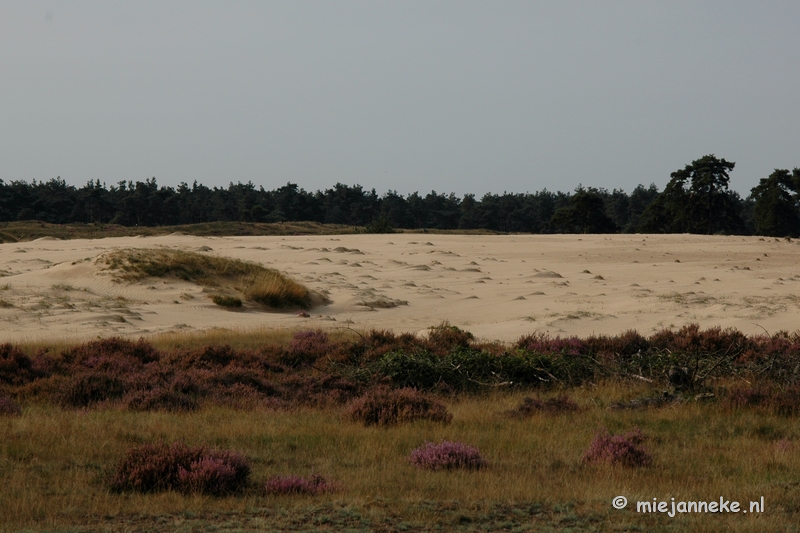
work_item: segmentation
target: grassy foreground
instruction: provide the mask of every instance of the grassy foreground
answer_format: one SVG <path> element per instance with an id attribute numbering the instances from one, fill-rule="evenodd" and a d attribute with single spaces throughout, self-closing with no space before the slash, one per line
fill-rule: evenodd
<path id="1" fill-rule="evenodd" d="M 135 343 L 113 338 L 77 346 L 0 346 L 0 397 L 5 397 L 7 413 L 0 418 L 0 531 L 701 531 L 800 531 L 800 428 L 797 422 L 797 336 L 746 337 L 735 331 L 690 327 L 645 338 L 630 332 L 614 338 L 559 339 L 526 336 L 512 346 L 482 345 L 461 330 L 442 324 L 424 338 L 380 332 L 325 334 L 321 332 L 208 333 L 203 337 L 169 335 Z M 248 458 L 252 471 L 244 489 L 224 497 L 175 492 L 114 492 L 110 481 L 128 450 L 142 444 L 177 442 L 234 451 Z M 410 386 L 442 403 L 452 417 L 450 424 L 421 420 L 393 425 L 364 425 L 352 417 L 352 405 L 372 392 Z M 478 470 L 427 471 L 416 468 L 407 460 L 411 451 L 427 442 L 458 441 L 478 448 L 489 465 Z M 642 446 L 651 459 L 643 468 L 585 461 L 584 457 L 601 429 L 617 436 L 639 427 L 644 438 Z M 749 511 L 751 501 L 765 500 L 763 513 L 638 513 L 636 501 L 718 501 L 721 497 Z M 321 475 L 337 484 L 337 491 L 315 495 L 269 496 L 263 486 L 272 475 Z M 547 402 L 567 395 L 577 410 L 532 410 L 519 417 L 521 404 L 562 405 Z M 621 511 L 611 503 L 619 495 L 629 500 Z M 21 415 L 9 408 L 9 401 L 22 405 Z"/>
<path id="2" fill-rule="evenodd" d="M 800 521 L 800 459 L 795 421 L 745 412 L 723 414 L 713 406 L 696 404 L 648 412 L 610 411 L 602 407 L 613 399 L 644 392 L 610 385 L 573 390 L 572 398 L 585 409 L 577 414 L 537 415 L 527 420 L 512 420 L 501 414 L 519 403 L 521 394 L 503 394 L 457 399 L 447 403 L 455 419 L 449 426 L 421 422 L 387 428 L 363 427 L 346 419 L 339 410 L 246 411 L 212 407 L 191 414 L 133 413 L 115 410 L 67 411 L 39 404 L 27 407 L 22 417 L 0 419 L 0 469 L 2 525 L 3 530 L 102 531 L 156 531 L 164 528 L 191 531 L 318 530 L 415 530 L 612 531 L 794 531 Z M 160 440 L 210 444 L 243 452 L 253 463 L 253 488 L 244 494 L 223 498 L 188 496 L 171 492 L 156 494 L 112 494 L 106 480 L 128 446 Z M 584 463 L 581 458 L 596 429 L 625 430 L 638 425 L 649 438 L 647 446 L 655 458 L 653 467 L 638 469 Z M 468 442 L 481 450 L 491 466 L 478 472 L 428 472 L 415 469 L 405 460 L 411 449 L 427 441 L 445 439 Z M 635 500 L 714 500 L 722 496 L 745 503 L 765 497 L 766 511 L 759 514 L 702 514 L 675 516 L 635 513 Z M 339 492 L 312 497 L 267 497 L 256 486 L 271 474 L 292 473 L 318 472 L 341 483 Z M 611 508 L 612 499 L 623 494 L 633 503 L 621 511 Z"/>

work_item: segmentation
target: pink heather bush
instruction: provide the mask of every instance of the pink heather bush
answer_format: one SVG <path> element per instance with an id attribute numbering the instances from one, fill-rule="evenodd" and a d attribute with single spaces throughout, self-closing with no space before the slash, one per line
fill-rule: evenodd
<path id="1" fill-rule="evenodd" d="M 269 495 L 314 495 L 333 491 L 337 488 L 336 484 L 327 480 L 319 474 L 314 474 L 308 477 L 303 477 L 294 475 L 282 476 L 273 476 L 265 483 L 265 492 Z"/>
<path id="2" fill-rule="evenodd" d="M 10 398 L 4 396 L 0 396 L 0 416 L 18 416 L 22 414 L 22 409 L 15 401 Z"/>
<path id="3" fill-rule="evenodd" d="M 627 433 L 618 435 L 611 435 L 605 428 L 596 434 L 589 448 L 583 455 L 583 460 L 587 462 L 599 462 L 613 464 L 619 464 L 629 467 L 644 467 L 652 465 L 652 456 L 640 445 L 646 438 L 638 427 Z"/>
<path id="4" fill-rule="evenodd" d="M 312 364 L 319 358 L 327 354 L 330 349 L 328 340 L 328 336 L 325 332 L 318 330 L 310 330 L 298 332 L 294 334 L 289 346 L 288 351 L 280 360 L 283 364 L 294 367 Z"/>
<path id="5" fill-rule="evenodd" d="M 179 467 L 177 481 L 178 489 L 184 492 L 191 493 L 209 494 L 218 496 L 234 492 L 245 485 L 250 470 L 246 459 L 241 455 L 227 451 L 212 451 L 205 454 L 198 460 L 191 463 L 188 468 Z"/>
<path id="6" fill-rule="evenodd" d="M 180 442 L 176 442 L 171 445 L 163 444 L 146 444 L 129 449 L 119 466 L 112 482 L 112 490 L 150 492 L 169 490 L 216 495 L 231 493 L 242 488 L 246 485 L 250 470 L 248 462 L 244 456 L 230 451 L 211 449 L 204 447 L 190 447 Z"/>
<path id="7" fill-rule="evenodd" d="M 426 442 L 423 446 L 413 450 L 409 457 L 409 461 L 415 466 L 431 470 L 446 470 L 459 468 L 468 469 L 479 469 L 487 466 L 487 462 L 481 455 L 477 448 L 462 443 L 443 440 L 441 443 Z"/>
<path id="8" fill-rule="evenodd" d="M 521 337 L 514 345 L 518 348 L 543 353 L 559 353 L 567 355 L 579 355 L 585 352 L 585 345 L 583 340 L 576 337 L 561 338 L 560 336 L 553 338 L 541 333 L 537 333 Z"/>
<path id="9" fill-rule="evenodd" d="M 353 420 L 361 422 L 366 426 L 373 425 L 390 425 L 417 420 L 429 420 L 446 424 L 452 422 L 452 416 L 447 410 L 445 406 L 431 399 L 412 388 L 394 389 L 380 388 L 368 392 L 364 395 L 354 400 L 348 407 L 348 414 Z"/>
<path id="10" fill-rule="evenodd" d="M 294 353 L 313 353 L 319 355 L 323 355 L 328 346 L 328 335 L 324 332 L 320 330 L 308 330 L 295 333 L 289 345 L 289 350 Z"/>

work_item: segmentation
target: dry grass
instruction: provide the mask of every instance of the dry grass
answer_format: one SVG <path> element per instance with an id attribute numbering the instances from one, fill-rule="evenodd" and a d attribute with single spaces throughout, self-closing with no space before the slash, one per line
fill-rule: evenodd
<path id="1" fill-rule="evenodd" d="M 494 386 L 473 394 L 436 396 L 453 416 L 449 426 L 424 420 L 388 427 L 364 426 L 348 418 L 346 400 L 301 407 L 312 403 L 201 403 L 193 412 L 133 412 L 116 402 L 66 410 L 45 403 L 44 386 L 67 383 L 61 375 L 24 384 L 28 393 L 13 397 L 23 408 L 22 416 L 0 418 L 0 530 L 141 531 L 377 530 L 552 531 L 791 531 L 800 520 L 800 432 L 795 415 L 752 402 L 726 402 L 726 391 L 743 386 L 743 374 L 729 373 L 711 378 L 717 399 L 682 394 L 681 401 L 638 410 L 614 410 L 617 403 L 662 395 L 664 383 L 594 377 L 572 387 L 535 385 L 510 391 Z M 422 363 L 428 360 L 414 356 L 413 336 L 397 338 L 386 332 L 304 332 L 266 329 L 254 335 L 219 329 L 198 335 L 170 334 L 150 339 L 160 349 L 200 348 L 231 343 L 241 348 L 265 349 L 263 358 L 244 353 L 239 360 L 222 347 L 185 355 L 184 362 L 201 362 L 221 380 L 248 378 L 255 386 L 301 383 L 291 379 L 324 375 L 342 368 L 343 355 L 364 357 L 363 374 L 378 371 L 369 361 L 394 345 L 408 352 L 408 358 L 389 357 L 397 363 Z M 110 492 L 110 477 L 128 449 L 140 444 L 177 441 L 242 453 L 253 467 L 250 487 L 232 497 L 210 498 L 175 493 L 143 494 Z M 645 338 L 632 331 L 615 338 L 564 339 L 533 335 L 520 339 L 515 348 L 561 352 L 565 362 L 574 361 L 587 348 L 624 359 L 651 345 L 653 359 L 669 350 L 697 350 L 718 355 L 737 345 L 746 359 L 769 353 L 770 366 L 795 365 L 797 336 L 747 338 L 735 331 L 686 329 Z M 408 464 L 409 452 L 425 443 L 446 441 L 477 447 L 489 465 L 479 471 L 428 472 Z M 643 469 L 582 460 L 593 439 L 603 429 L 616 436 L 638 427 L 643 432 L 643 445 L 653 462 Z M 635 501 L 717 501 L 720 496 L 744 504 L 764 498 L 767 508 L 762 514 L 643 515 L 635 512 Z M 431 364 L 456 363 L 466 372 L 477 371 L 472 358 L 453 359 L 473 341 L 468 333 L 443 323 L 419 342 L 434 353 Z M 272 476 L 308 476 L 320 475 L 336 484 L 337 492 L 307 496 L 267 496 L 262 489 Z M 509 418 L 506 414 L 534 392 L 541 405 L 555 405 L 565 393 L 580 409 L 530 413 L 524 418 Z M 278 368 L 267 355 L 319 350 L 328 357 L 309 366 Z M 9 392 L 22 374 L 39 372 L 42 360 L 27 368 L 23 357 L 9 351 L 4 361 Z M 154 372 L 152 349 L 110 341 L 102 353 L 112 354 L 114 342 Z M 72 364 L 119 364 L 131 358 L 102 358 L 87 350 L 84 360 L 76 355 Z M 260 381 L 252 379 L 235 361 L 274 368 Z M 627 510 L 613 510 L 611 500 L 620 494 L 630 500 Z M 337 339 L 356 341 L 348 353 L 333 345 Z M 475 360 L 488 365 L 496 355 L 486 354 Z"/>
<path id="2" fill-rule="evenodd" d="M 114 273 L 116 280 L 135 281 L 150 277 L 175 277 L 218 290 L 231 291 L 242 295 L 244 299 L 275 308 L 294 306 L 306 308 L 320 301 L 306 287 L 285 276 L 277 270 L 266 268 L 260 265 L 235 259 L 173 249 L 124 249 L 103 254 L 98 260 Z"/>
<path id="3" fill-rule="evenodd" d="M 536 415 L 524 421 L 505 418 L 501 414 L 521 402 L 522 394 L 500 394 L 449 401 L 448 408 L 455 416 L 451 426 L 422 422 L 387 428 L 365 427 L 348 421 L 341 410 L 235 411 L 214 406 L 192 414 L 136 413 L 113 410 L 78 412 L 27 404 L 22 417 L 0 419 L 0 481 L 5 489 L 0 494 L 0 529 L 49 529 L 102 523 L 111 530 L 132 517 L 203 517 L 193 530 L 219 530 L 229 512 L 246 515 L 262 508 L 261 516 L 275 517 L 260 527 L 273 530 L 283 512 L 306 514 L 308 522 L 294 520 L 294 527 L 312 529 L 322 514 L 344 507 L 358 513 L 376 529 L 401 523 L 452 529 L 460 514 L 465 528 L 486 529 L 486 506 L 493 502 L 518 510 L 538 506 L 541 512 L 517 516 L 519 530 L 536 525 L 579 530 L 742 531 L 787 531 L 800 521 L 800 489 L 796 482 L 800 469 L 800 436 L 794 420 L 747 411 L 725 412 L 712 405 L 691 404 L 656 411 L 622 412 L 605 409 L 611 401 L 632 393 L 629 386 L 608 385 L 571 391 L 583 411 L 558 417 Z M 247 456 L 253 465 L 252 482 L 258 486 L 271 476 L 320 474 L 339 483 L 341 491 L 313 498 L 267 497 L 255 489 L 238 497 L 217 499 L 186 496 L 175 493 L 115 495 L 108 491 L 108 475 L 130 447 L 143 442 L 176 441 L 235 450 Z M 611 498 L 624 494 L 629 501 L 682 499 L 709 500 L 724 497 L 746 503 L 764 496 L 768 508 L 762 515 L 644 515 L 611 509 Z M 646 446 L 655 459 L 652 468 L 638 469 L 584 463 L 581 458 L 597 430 L 604 427 L 615 433 L 627 431 L 637 425 L 649 437 Z M 478 472 L 426 472 L 407 464 L 408 452 L 427 441 L 461 441 L 479 448 L 491 466 Z M 446 502 L 460 510 L 457 516 L 435 510 Z M 495 523 L 494 529 L 508 528 Z"/>

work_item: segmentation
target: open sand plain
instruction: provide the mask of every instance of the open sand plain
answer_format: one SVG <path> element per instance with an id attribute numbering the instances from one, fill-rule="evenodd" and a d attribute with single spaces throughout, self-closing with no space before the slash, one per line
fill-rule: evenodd
<path id="1" fill-rule="evenodd" d="M 616 334 L 633 328 L 644 334 L 689 323 L 736 328 L 748 334 L 800 330 L 800 242 L 781 239 L 732 236 L 663 235 L 483 235 L 400 234 L 384 235 L 295 236 L 281 237 L 198 237 L 181 235 L 75 240 L 40 239 L 36 241 L 0 244 L 0 342 L 85 339 L 114 335 L 136 337 L 171 331 L 193 331 L 214 328 L 352 328 L 358 331 L 375 328 L 419 333 L 444 321 L 469 330 L 480 339 L 512 341 L 525 334 L 541 332 L 554 336 Z M 282 271 L 313 290 L 326 294 L 331 303 L 309 310 L 310 317 L 297 316 L 297 310 L 272 311 L 250 305 L 236 312 L 214 305 L 200 286 L 176 279 L 148 279 L 132 283 L 115 281 L 97 258 L 116 248 L 168 247 L 252 261 Z"/>

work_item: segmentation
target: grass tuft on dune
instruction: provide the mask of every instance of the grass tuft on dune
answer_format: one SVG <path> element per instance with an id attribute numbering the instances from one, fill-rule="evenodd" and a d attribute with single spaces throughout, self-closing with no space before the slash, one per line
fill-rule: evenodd
<path id="1" fill-rule="evenodd" d="M 145 249 L 123 249 L 104 254 L 98 261 L 106 265 L 107 269 L 113 271 L 116 279 L 126 281 L 136 281 L 150 277 L 174 277 L 201 285 L 215 290 L 223 296 L 230 298 L 240 295 L 247 301 L 259 303 L 274 308 L 296 307 L 309 308 L 314 302 L 314 294 L 307 288 L 274 269 L 267 268 L 257 264 L 227 257 L 220 257 L 180 250 L 147 248 Z"/>

